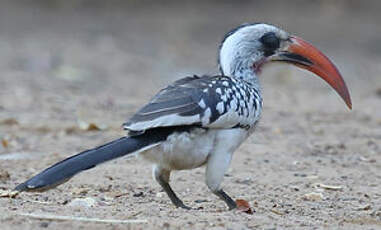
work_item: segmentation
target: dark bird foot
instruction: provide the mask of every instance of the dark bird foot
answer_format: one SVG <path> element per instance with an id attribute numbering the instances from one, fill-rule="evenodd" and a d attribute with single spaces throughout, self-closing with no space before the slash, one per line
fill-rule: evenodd
<path id="1" fill-rule="evenodd" d="M 177 208 L 182 208 L 186 210 L 192 210 L 192 208 L 188 206 L 187 206 L 181 202 L 180 204 L 175 204 Z"/>

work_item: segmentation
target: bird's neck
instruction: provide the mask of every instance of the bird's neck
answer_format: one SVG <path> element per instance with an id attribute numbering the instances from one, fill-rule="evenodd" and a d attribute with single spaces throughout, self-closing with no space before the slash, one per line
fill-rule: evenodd
<path id="1" fill-rule="evenodd" d="M 247 82 L 249 85 L 259 91 L 261 90 L 261 88 L 259 80 L 257 74 L 259 74 L 260 73 L 255 71 L 252 64 L 241 62 L 237 62 L 237 64 L 233 66 L 232 65 L 228 72 L 222 68 L 220 69 L 221 73 L 222 74 L 233 78 L 238 80 Z"/>
<path id="2" fill-rule="evenodd" d="M 258 90 L 260 89 L 260 86 L 257 74 L 259 74 L 262 61 L 257 61 L 257 65 L 254 63 L 257 58 L 252 53 L 247 50 L 249 49 L 244 49 L 240 46 L 230 46 L 225 43 L 229 43 L 230 41 L 224 43 L 220 51 L 219 62 L 220 71 L 223 75 L 235 78 L 236 79 L 245 81 L 249 83 Z"/>

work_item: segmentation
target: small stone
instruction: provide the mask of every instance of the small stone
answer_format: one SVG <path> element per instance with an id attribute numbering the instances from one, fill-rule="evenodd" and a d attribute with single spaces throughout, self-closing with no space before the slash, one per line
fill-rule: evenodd
<path id="1" fill-rule="evenodd" d="M 144 195 L 145 194 L 141 191 L 137 193 L 135 193 L 134 192 L 133 197 L 143 197 Z"/>
<path id="2" fill-rule="evenodd" d="M 307 174 L 303 173 L 294 173 L 294 176 L 297 177 L 307 177 Z"/>
<path id="3" fill-rule="evenodd" d="M 19 123 L 16 119 L 12 118 L 8 118 L 0 121 L 0 125 L 6 125 L 10 126 L 14 125 L 18 125 Z"/>
<path id="4" fill-rule="evenodd" d="M 156 197 L 159 198 L 161 198 L 165 196 L 165 192 L 158 192 L 157 194 L 156 192 Z"/>
<path id="5" fill-rule="evenodd" d="M 72 192 L 73 195 L 86 195 L 90 189 L 88 188 L 81 188 L 75 187 L 77 188 L 73 188 L 71 192 Z"/>
<path id="6" fill-rule="evenodd" d="M 49 222 L 42 222 L 41 224 L 40 222 L 40 227 L 45 228 L 47 228 L 49 226 Z"/>
<path id="7" fill-rule="evenodd" d="M 87 121 L 78 120 L 78 125 L 79 129 L 87 131 L 96 131 L 103 130 L 107 128 L 107 126 L 103 124 L 89 123 L 85 122 Z"/>
<path id="8" fill-rule="evenodd" d="M 96 206 L 97 203 L 95 199 L 91 197 L 88 197 L 84 198 L 77 198 L 71 201 L 68 205 L 71 206 L 77 206 L 88 207 L 92 207 Z"/>
<path id="9" fill-rule="evenodd" d="M 204 199 L 200 199 L 196 200 L 193 202 L 197 203 L 201 203 L 208 202 L 208 200 Z"/>
<path id="10" fill-rule="evenodd" d="M 310 192 L 312 193 L 308 193 L 303 196 L 303 199 L 309 201 L 320 201 L 324 199 L 323 195 L 322 193 Z"/>
<path id="11" fill-rule="evenodd" d="M 2 169 L 0 169 L 0 181 L 4 182 L 10 179 L 10 175 L 6 170 Z"/>
<path id="12" fill-rule="evenodd" d="M 8 141 L 7 139 L 2 139 L 1 141 L 2 145 L 4 148 L 8 148 L 8 144 L 9 146 Z"/>
<path id="13" fill-rule="evenodd" d="M 371 209 L 371 205 L 369 204 L 367 204 L 367 205 L 356 208 L 357 211 L 366 211 Z"/>
<path id="14" fill-rule="evenodd" d="M 241 180 L 243 179 L 239 179 L 235 181 L 236 183 L 248 185 L 252 183 L 252 182 L 251 178 L 244 178 L 246 179 Z"/>

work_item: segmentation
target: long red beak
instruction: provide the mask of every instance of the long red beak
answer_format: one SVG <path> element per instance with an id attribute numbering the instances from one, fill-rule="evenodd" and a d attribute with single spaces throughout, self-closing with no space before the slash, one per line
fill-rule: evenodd
<path id="1" fill-rule="evenodd" d="M 315 47 L 309 43 L 298 37 L 292 36 L 290 39 L 290 44 L 285 52 L 279 52 L 277 59 L 273 60 L 280 61 L 285 61 L 293 64 L 299 67 L 307 70 L 314 73 L 320 77 L 328 83 L 340 96 L 345 102 L 349 109 L 352 109 L 352 105 L 350 95 L 347 87 L 340 73 L 334 64 L 319 50 Z"/>

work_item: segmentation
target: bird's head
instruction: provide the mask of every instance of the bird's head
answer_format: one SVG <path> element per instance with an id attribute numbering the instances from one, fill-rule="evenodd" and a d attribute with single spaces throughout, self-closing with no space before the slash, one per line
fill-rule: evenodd
<path id="1" fill-rule="evenodd" d="M 228 33 L 224 38 L 220 46 L 219 59 L 220 69 L 223 75 L 246 78 L 255 77 L 260 71 L 262 66 L 269 62 L 284 62 L 292 64 L 300 68 L 305 69 L 316 74 L 328 83 L 341 97 L 350 109 L 352 106 L 349 92 L 344 81 L 335 65 L 320 51 L 315 47 L 309 43 L 298 37 L 291 35 L 284 31 L 272 25 L 257 23 L 259 24 L 246 24 L 242 25 Z"/>

